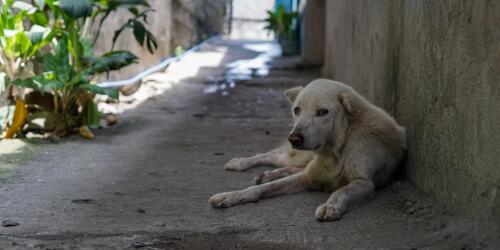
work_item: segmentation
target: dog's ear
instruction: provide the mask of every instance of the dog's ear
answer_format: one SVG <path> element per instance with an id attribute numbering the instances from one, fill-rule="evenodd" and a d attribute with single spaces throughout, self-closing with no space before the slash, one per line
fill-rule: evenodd
<path id="1" fill-rule="evenodd" d="M 296 87 L 285 91 L 284 93 L 288 98 L 288 100 L 292 103 L 294 103 L 295 100 L 298 95 L 302 89 L 304 87 Z"/>
<path id="2" fill-rule="evenodd" d="M 339 100 L 343 107 L 346 112 L 350 115 L 356 115 L 358 112 L 358 110 L 356 106 L 353 101 L 353 98 L 351 94 L 346 92 L 343 92 L 339 94 Z"/>

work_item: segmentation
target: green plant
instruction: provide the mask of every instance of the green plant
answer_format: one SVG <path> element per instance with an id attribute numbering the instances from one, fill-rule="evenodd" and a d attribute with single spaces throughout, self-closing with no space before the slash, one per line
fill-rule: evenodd
<path id="1" fill-rule="evenodd" d="M 35 0 L 31 3 L 9 0 L 2 0 L 3 4 L 0 8 L 0 69 L 4 69 L 6 74 L 0 74 L 0 90 L 15 87 L 21 90 L 14 94 L 20 98 L 25 98 L 28 106 L 28 121 L 33 117 L 52 119 L 50 130 L 58 136 L 64 135 L 83 125 L 93 127 L 99 124 L 100 116 L 93 98 L 96 93 L 118 99 L 118 92 L 114 89 L 102 88 L 92 82 L 98 75 L 123 68 L 137 61 L 137 57 L 128 51 L 113 51 L 114 45 L 118 37 L 125 28 L 132 28 L 134 36 L 139 43 L 153 53 L 157 46 L 154 36 L 147 30 L 142 22 L 147 22 L 147 13 L 151 11 L 146 0 Z M 105 19 L 118 8 L 128 8 L 132 16 L 115 34 L 111 51 L 95 57 L 92 48 L 100 33 Z M 92 38 L 88 28 L 93 25 L 99 25 L 94 37 Z M 23 94 L 23 89 L 32 89 L 34 94 Z M 43 98 L 28 98 L 36 95 Z M 25 32 L 25 26 L 31 28 Z M 139 7 L 146 8 L 139 12 Z M 50 104 L 46 105 L 48 98 Z"/>
<path id="2" fill-rule="evenodd" d="M 31 5 L 23 2 L 10 0 L 3 0 L 3 4 L 0 7 L 0 70 L 6 73 L 1 76 L 0 82 L 5 86 L 0 86 L 1 91 L 5 89 L 11 79 L 15 79 L 24 76 L 34 75 L 33 68 L 33 60 L 40 49 L 48 45 L 57 33 L 57 31 L 38 24 L 46 25 L 48 20 L 39 18 L 39 11 Z M 33 20 L 37 20 L 31 26 L 29 30 L 26 29 L 24 23 L 26 19 Z"/>
<path id="3" fill-rule="evenodd" d="M 108 18 L 110 13 L 114 12 L 120 8 L 127 8 L 132 17 L 127 20 L 120 28 L 116 30 L 113 39 L 111 50 L 113 50 L 117 40 L 124 30 L 128 28 L 132 30 L 136 40 L 141 46 L 145 46 L 151 54 L 156 50 L 158 46 L 155 37 L 151 32 L 147 30 L 144 24 L 145 22 L 147 25 L 147 14 L 153 11 L 146 0 L 95 0 L 95 7 L 92 12 L 91 17 L 91 25 L 95 23 L 98 17 L 100 17 L 98 24 L 98 29 L 92 43 L 94 46 L 101 32 L 104 21 Z M 146 8 L 141 11 L 138 7 L 141 6 Z"/>
<path id="4" fill-rule="evenodd" d="M 266 29 L 275 33 L 278 38 L 291 38 L 293 31 L 295 19 L 299 16 L 297 12 L 291 12 L 285 11 L 284 6 L 280 4 L 277 8 L 275 12 L 271 11 L 267 11 L 268 16 L 265 20 L 267 24 Z"/>

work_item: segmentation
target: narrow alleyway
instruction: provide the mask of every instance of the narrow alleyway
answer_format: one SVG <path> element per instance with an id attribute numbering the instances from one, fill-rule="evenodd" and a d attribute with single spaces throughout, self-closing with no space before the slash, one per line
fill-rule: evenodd
<path id="1" fill-rule="evenodd" d="M 272 44 L 264 42 L 241 42 L 220 40 L 185 59 L 154 79 L 171 87 L 162 89 L 163 93 L 126 110 L 119 117 L 119 123 L 115 126 L 97 131 L 95 140 L 87 141 L 75 136 L 56 143 L 43 142 L 29 143 L 20 153 L 2 156 L 2 166 L 11 166 L 0 180 L 0 220 L 10 220 L 20 223 L 14 227 L 0 227 L 0 249 L 57 249 L 62 248 L 113 249 L 255 249 L 311 249 L 392 248 L 403 249 L 431 247 L 435 248 L 470 249 L 494 247 L 496 237 L 482 232 L 480 226 L 448 214 L 430 199 L 416 192 L 410 184 L 400 181 L 378 192 L 375 198 L 354 207 L 339 221 L 321 224 L 314 220 L 314 210 L 328 198 L 328 193 L 310 192 L 284 196 L 222 210 L 211 209 L 207 201 L 212 194 L 246 187 L 252 184 L 252 177 L 269 168 L 262 167 L 246 172 L 228 172 L 223 169 L 224 162 L 233 157 L 247 156 L 270 149 L 282 142 L 289 132 L 291 120 L 288 104 L 282 92 L 289 87 L 305 84 L 319 75 L 318 69 L 298 65 L 296 58 L 277 58 L 270 69 L 261 67 L 269 58 Z"/>

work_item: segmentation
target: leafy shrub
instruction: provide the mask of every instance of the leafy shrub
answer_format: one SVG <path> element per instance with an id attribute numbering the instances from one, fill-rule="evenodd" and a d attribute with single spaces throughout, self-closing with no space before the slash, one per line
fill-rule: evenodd
<path id="1" fill-rule="evenodd" d="M 6 73 L 0 75 L 0 90 L 9 91 L 8 95 L 12 100 L 26 99 L 28 110 L 27 121 L 34 117 L 50 118 L 55 126 L 41 128 L 53 133 L 57 136 L 62 136 L 82 126 L 96 127 L 99 123 L 100 116 L 93 98 L 95 94 L 107 95 L 112 98 L 118 98 L 118 93 L 115 89 L 103 88 L 96 85 L 92 82 L 98 75 L 122 68 L 137 62 L 137 57 L 129 51 L 114 51 L 114 44 L 125 29 L 132 29 L 135 39 L 152 53 L 156 50 L 157 44 L 153 34 L 146 29 L 147 15 L 151 10 L 147 0 L 33 0 L 31 4 L 25 2 L 10 0 L 4 0 L 0 8 L 0 70 Z M 92 49 L 100 33 L 105 20 L 110 14 L 121 8 L 126 8 L 132 17 L 115 32 L 111 51 L 95 57 Z M 89 26 L 98 25 L 97 31 L 93 38 L 89 34 Z M 42 105 L 48 101 L 51 105 Z M 36 96 L 44 98 L 32 98 Z"/>
<path id="2" fill-rule="evenodd" d="M 266 19 L 267 26 L 264 28 L 275 33 L 275 35 L 282 49 L 283 55 L 290 55 L 298 53 L 299 48 L 297 39 L 298 39 L 296 31 L 296 19 L 298 16 L 298 12 L 287 12 L 284 7 L 281 3 L 275 11 L 268 11 L 268 16 Z"/>
<path id="3" fill-rule="evenodd" d="M 298 12 L 287 12 L 284 7 L 281 3 L 277 8 L 275 12 L 271 11 L 267 11 L 268 16 L 265 20 L 267 24 L 265 27 L 266 30 L 274 32 L 277 37 L 283 37 L 290 38 L 292 35 L 295 20 L 298 16 Z"/>

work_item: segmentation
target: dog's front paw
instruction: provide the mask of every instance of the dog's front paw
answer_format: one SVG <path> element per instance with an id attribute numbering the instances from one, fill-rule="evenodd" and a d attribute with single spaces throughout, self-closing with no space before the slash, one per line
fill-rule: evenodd
<path id="1" fill-rule="evenodd" d="M 331 221 L 338 220 L 341 218 L 344 211 L 340 208 L 330 203 L 324 203 L 317 208 L 315 212 L 315 216 L 316 220 L 321 221 Z"/>
<path id="2" fill-rule="evenodd" d="M 249 168 L 248 163 L 246 159 L 244 158 L 234 158 L 230 160 L 225 164 L 224 169 L 228 170 L 229 171 L 243 171 Z"/>
<path id="3" fill-rule="evenodd" d="M 240 200 L 235 192 L 224 192 L 226 193 L 221 193 L 214 195 L 209 199 L 209 203 L 215 208 L 227 208 L 235 205 L 239 203 Z"/>

